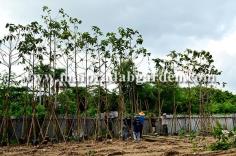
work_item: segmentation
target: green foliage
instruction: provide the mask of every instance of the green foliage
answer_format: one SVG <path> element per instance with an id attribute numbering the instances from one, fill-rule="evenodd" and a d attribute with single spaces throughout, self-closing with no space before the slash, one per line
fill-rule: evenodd
<path id="1" fill-rule="evenodd" d="M 87 115 L 92 116 L 90 117 L 95 117 L 95 116 L 97 112 L 97 108 L 95 107 L 89 107 L 87 111 Z"/>
<path id="2" fill-rule="evenodd" d="M 44 117 L 46 114 L 46 109 L 43 105 L 39 104 L 36 106 L 36 115 L 40 118 Z"/>
<path id="3" fill-rule="evenodd" d="M 197 133 L 195 131 L 191 131 L 189 134 L 189 140 L 192 141 L 197 137 Z"/>
<path id="4" fill-rule="evenodd" d="M 209 111 L 216 114 L 219 113 L 235 113 L 236 111 L 236 104 L 234 104 L 229 101 L 226 101 L 222 103 L 211 103 L 210 105 L 210 109 Z"/>
<path id="5" fill-rule="evenodd" d="M 213 128 L 212 135 L 219 140 L 222 138 L 223 132 L 222 133 L 223 129 L 220 123 L 217 121 L 215 127 Z"/>
<path id="6" fill-rule="evenodd" d="M 61 114 L 65 114 L 67 110 L 67 113 L 71 114 L 75 114 L 77 106 L 76 105 L 75 97 L 76 97 L 74 92 L 72 91 L 74 90 L 68 89 L 66 90 L 65 91 L 60 93 L 57 97 L 58 97 L 58 101 L 60 105 L 58 109 L 57 110 L 58 113 Z"/>
<path id="7" fill-rule="evenodd" d="M 226 130 L 224 130 L 219 122 L 216 122 L 216 126 L 214 128 L 212 133 L 215 138 L 217 138 L 217 141 L 214 143 L 210 145 L 210 149 L 214 151 L 217 150 L 228 150 L 230 148 L 235 146 L 235 131 L 230 131 L 230 132 Z"/>
<path id="8" fill-rule="evenodd" d="M 208 105 L 208 111 L 213 114 L 232 113 L 236 113 L 235 95 L 221 91 L 213 89 L 208 89 L 211 94 L 208 101 L 212 102 Z M 10 110 L 9 115 L 18 117 L 24 115 L 31 115 L 32 109 L 30 103 L 31 94 L 27 95 L 24 89 L 16 88 L 12 88 L 11 101 L 10 106 Z M 142 109 L 148 111 L 146 112 L 155 113 L 155 110 L 157 98 L 157 86 L 150 83 L 146 83 L 144 84 L 140 84 L 136 87 Z M 77 109 L 76 99 L 75 88 L 71 88 L 59 93 L 57 97 L 59 104 L 59 106 L 56 111 L 59 114 L 65 114 L 66 110 L 68 110 L 69 114 L 75 114 Z M 171 95 L 173 92 L 173 88 L 170 86 L 168 87 L 163 84 L 162 88 L 161 99 L 163 99 L 163 106 L 162 111 L 166 113 L 173 113 L 172 106 L 173 98 Z M 176 89 L 176 100 L 178 104 L 177 113 L 181 114 L 182 113 L 187 111 L 187 100 L 186 96 L 187 92 L 187 89 L 178 87 L 174 89 Z M 109 91 L 107 96 L 108 100 L 106 107 L 104 101 L 101 102 L 102 112 L 107 111 L 105 110 L 111 111 L 118 110 L 118 96 L 115 91 L 111 92 Z M 96 116 L 98 96 L 97 90 L 92 90 L 88 93 L 88 106 L 87 115 L 92 116 Z M 192 88 L 192 112 L 197 114 L 199 105 L 197 88 Z M 85 94 L 85 88 L 81 87 L 79 90 L 80 96 L 79 95 L 81 103 Z M 3 115 L 2 109 L 3 105 L 3 97 L 0 100 L 0 115 Z M 105 92 L 103 89 L 101 93 L 104 100 L 105 98 Z M 127 100 L 126 108 L 131 107 Z M 0 98 L 3 94 L 3 90 L 0 90 Z M 217 103 L 222 100 L 222 99 L 226 101 L 222 103 Z M 219 100 L 219 96 L 223 97 Z M 42 110 L 47 111 L 46 108 Z M 129 115 L 131 112 L 129 110 Z"/>
<path id="9" fill-rule="evenodd" d="M 212 144 L 211 146 L 210 144 L 210 149 L 214 151 L 219 150 L 227 150 L 232 146 L 226 141 L 217 141 L 217 142 Z"/>
<path id="10" fill-rule="evenodd" d="M 178 136 L 181 138 L 185 138 L 184 137 L 187 133 L 185 128 L 181 128 L 178 132 Z"/>

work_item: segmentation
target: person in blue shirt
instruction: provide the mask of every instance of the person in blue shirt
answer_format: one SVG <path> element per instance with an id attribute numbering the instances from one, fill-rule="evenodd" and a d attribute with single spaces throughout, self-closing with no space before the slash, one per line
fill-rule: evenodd
<path id="1" fill-rule="evenodd" d="M 139 119 L 141 124 L 140 137 L 141 139 L 142 137 L 143 131 L 143 127 L 145 119 L 145 115 L 144 112 L 140 112 L 139 115 Z"/>

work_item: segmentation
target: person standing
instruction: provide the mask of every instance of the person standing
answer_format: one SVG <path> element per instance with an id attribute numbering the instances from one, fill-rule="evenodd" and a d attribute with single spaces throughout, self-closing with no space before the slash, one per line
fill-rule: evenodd
<path id="1" fill-rule="evenodd" d="M 144 112 L 140 112 L 139 114 L 139 118 L 141 126 L 140 133 L 140 138 L 142 138 L 143 130 L 144 123 L 145 119 L 145 113 Z"/>
<path id="2" fill-rule="evenodd" d="M 140 140 L 140 134 L 141 128 L 141 124 L 140 120 L 138 116 L 135 116 L 133 123 L 133 135 L 134 141 L 139 142 Z"/>

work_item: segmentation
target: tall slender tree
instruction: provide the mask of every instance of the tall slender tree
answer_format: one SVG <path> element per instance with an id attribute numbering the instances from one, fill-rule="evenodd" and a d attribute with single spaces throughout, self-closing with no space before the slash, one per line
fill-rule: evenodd
<path id="1" fill-rule="evenodd" d="M 0 130 L 2 131 L 1 133 L 3 134 L 2 139 L 2 143 L 5 144 L 9 144 L 9 133 L 10 123 L 12 126 L 12 122 L 10 119 L 9 109 L 11 104 L 11 100 L 10 99 L 11 95 L 11 91 L 10 91 L 12 86 L 15 85 L 19 84 L 17 80 L 17 76 L 14 72 L 13 67 L 15 67 L 19 62 L 20 57 L 17 57 L 21 54 L 17 51 L 18 42 L 19 43 L 21 39 L 21 29 L 24 26 L 20 25 L 10 24 L 6 24 L 6 28 L 8 29 L 8 34 L 3 37 L 0 41 L 0 55 L 1 59 L 0 63 L 2 69 L 4 69 L 5 73 L 3 76 L 4 91 L 5 93 L 3 103 L 3 118 Z M 16 139 L 18 140 L 17 136 L 15 135 Z M 13 127 L 13 131 L 15 132 L 15 130 Z"/>

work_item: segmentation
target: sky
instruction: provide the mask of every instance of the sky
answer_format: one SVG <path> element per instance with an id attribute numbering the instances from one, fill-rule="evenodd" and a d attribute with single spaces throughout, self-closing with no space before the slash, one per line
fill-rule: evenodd
<path id="1" fill-rule="evenodd" d="M 106 0 L 42 0 L 38 1 L 34 0 L 0 0 L 0 37 L 4 32 L 5 23 L 16 23 L 25 24 L 36 20 L 40 20 L 42 13 L 42 7 L 47 6 L 55 12 L 62 7 L 65 12 L 74 17 L 80 18 L 83 22 L 81 26 L 81 31 L 88 31 L 94 25 L 98 26 L 105 32 L 114 31 L 120 26 L 127 27 L 131 27 L 138 30 L 143 36 L 144 40 L 144 47 L 148 49 L 152 54 L 152 58 L 164 56 L 173 50 L 180 52 L 188 48 L 196 50 L 206 50 L 211 52 L 215 60 L 216 67 L 224 72 L 218 79 L 227 83 L 226 89 L 232 92 L 236 93 L 236 68 L 235 64 L 236 58 L 236 0 L 199 0 L 197 1 L 189 0 Z"/>

